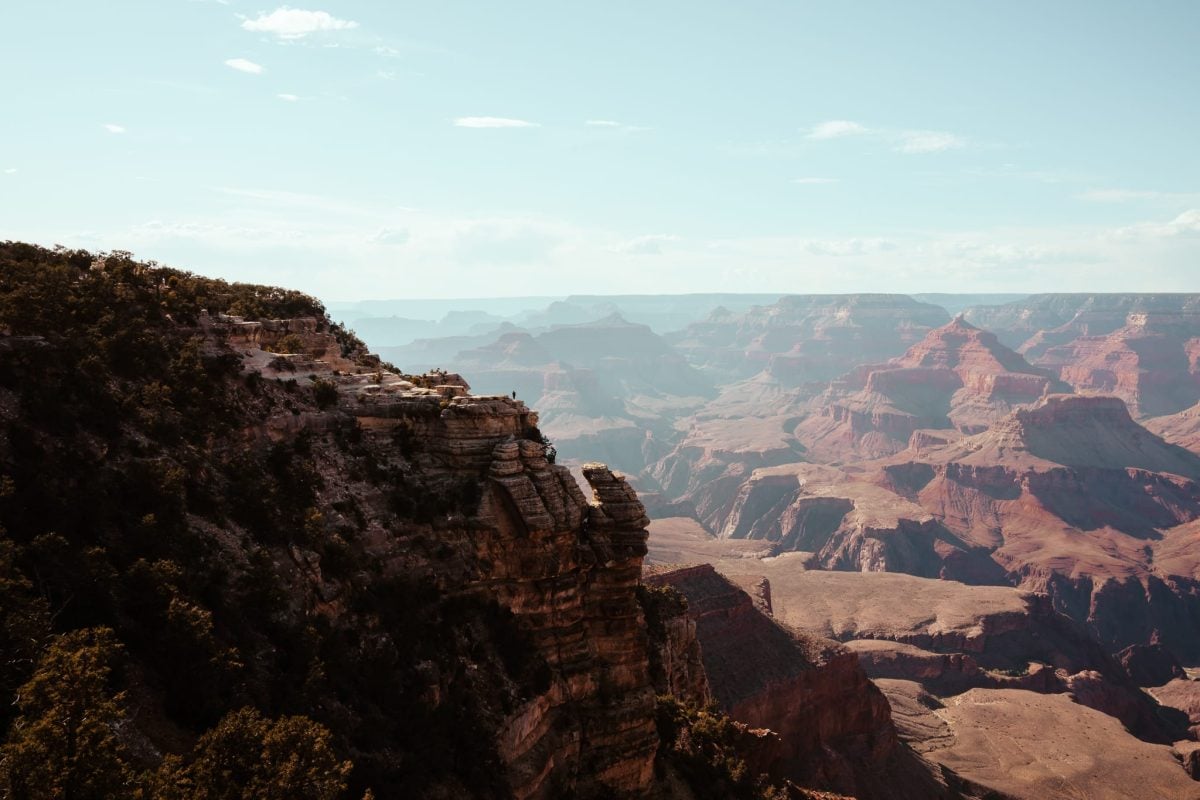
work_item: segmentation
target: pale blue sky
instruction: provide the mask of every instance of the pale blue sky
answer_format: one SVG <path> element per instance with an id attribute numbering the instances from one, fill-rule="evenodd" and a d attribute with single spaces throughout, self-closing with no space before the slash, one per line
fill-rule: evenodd
<path id="1" fill-rule="evenodd" d="M 1175 2 L 849 2 L 351 2 L 331 0 L 285 7 L 244 0 L 8 0 L 0 28 L 0 237 L 123 250 L 207 274 L 292 285 L 331 299 L 685 291 L 1200 291 L 1200 2 Z"/>

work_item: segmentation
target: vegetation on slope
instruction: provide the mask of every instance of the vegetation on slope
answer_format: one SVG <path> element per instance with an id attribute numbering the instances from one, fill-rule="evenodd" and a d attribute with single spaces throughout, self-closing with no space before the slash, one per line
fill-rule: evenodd
<path id="1" fill-rule="evenodd" d="M 329 386 L 303 387 L 241 374 L 240 361 L 199 329 L 201 310 L 255 319 L 311 316 L 328 325 L 319 301 L 297 292 L 219 281 L 135 261 L 125 252 L 102 255 L 0 243 L 0 653 L 0 722 L 0 794 L 17 798 L 313 798 L 418 796 L 435 787 L 481 798 L 503 794 L 489 732 L 501 714 L 546 679 L 510 614 L 493 603 L 444 596 L 420 573 L 384 575 L 362 547 L 368 521 L 399 531 L 469 498 L 469 486 L 438 492 L 393 448 L 372 442 L 351 422 L 327 434 L 305 434 L 275 442 L 246 434 L 274 411 L 313 412 L 330 405 Z M 322 581 L 337 588 L 338 620 L 311 611 L 325 589 L 303 571 L 307 559 L 319 561 Z M 346 356 L 366 353 L 353 335 L 333 327 Z M 413 537 L 412 553 L 432 561 L 440 544 Z M 427 695 L 448 686 L 434 704 Z"/>

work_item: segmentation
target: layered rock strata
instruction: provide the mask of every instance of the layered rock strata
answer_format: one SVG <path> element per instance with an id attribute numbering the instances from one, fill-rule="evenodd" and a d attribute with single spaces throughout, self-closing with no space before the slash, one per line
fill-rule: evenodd
<path id="1" fill-rule="evenodd" d="M 1034 403 L 1047 393 L 1069 389 L 1045 371 L 1031 366 L 1017 353 L 1002 345 L 991 332 L 983 331 L 959 317 L 929 333 L 903 355 L 886 363 L 860 366 L 832 383 L 828 390 L 814 401 L 814 413 L 797 427 L 794 434 L 810 450 L 810 457 L 828 460 L 889 455 L 905 448 L 916 432 L 925 429 L 948 429 L 969 435 L 980 432 L 1017 407 Z"/>
<path id="2" fill-rule="evenodd" d="M 293 372 L 267 348 L 279 344 L 264 337 L 302 334 L 307 360 L 297 371 L 297 383 L 331 382 L 337 389 L 336 405 L 327 411 L 300 416 L 295 424 L 316 432 L 336 428 L 338 419 L 353 418 L 361 431 L 395 450 L 396 466 L 430 497 L 410 499 L 438 507 L 429 522 L 410 531 L 368 530 L 368 547 L 387 575 L 426 575 L 443 597 L 481 598 L 510 613 L 534 649 L 527 657 L 546 666 L 547 684 L 496 720 L 494 747 L 514 798 L 550 798 L 566 792 L 644 796 L 654 785 L 654 761 L 658 745 L 645 622 L 637 596 L 649 520 L 627 480 L 600 464 L 586 464 L 582 471 L 593 498 L 585 498 L 567 467 L 550 464 L 537 429 L 537 414 L 510 396 L 472 396 L 465 381 L 451 373 L 405 376 L 342 359 L 330 335 L 308 321 L 262 324 L 223 319 L 210 321 L 213 332 L 237 348 L 247 371 L 285 379 Z M 411 546 L 411 535 L 433 537 L 442 552 L 432 561 Z M 326 614 L 341 614 L 336 586 L 328 586 Z M 430 691 L 435 700 L 451 689 L 448 683 Z"/>
<path id="3" fill-rule="evenodd" d="M 864 675 L 854 654 L 833 642 L 785 628 L 763 613 L 747 593 L 707 565 L 652 571 L 644 578 L 649 586 L 671 586 L 687 598 L 687 613 L 694 621 L 713 698 L 730 717 L 776 732 L 782 744 L 781 762 L 773 768 L 804 785 L 843 792 L 862 798 L 952 796 L 951 790 L 919 765 L 897 741 L 886 700 Z"/>

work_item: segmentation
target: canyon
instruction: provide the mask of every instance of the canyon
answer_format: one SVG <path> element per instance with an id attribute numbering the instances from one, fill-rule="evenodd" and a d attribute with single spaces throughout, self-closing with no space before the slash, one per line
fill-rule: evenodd
<path id="1" fill-rule="evenodd" d="M 800 635 L 841 641 L 888 697 L 898 742 L 962 791 L 997 791 L 1009 796 L 1125 796 L 1143 780 L 1165 796 L 1193 797 L 1195 693 L 1181 667 L 1200 656 L 1197 569 L 1192 555 L 1200 530 L 1196 363 L 1200 332 L 1196 295 L 1038 295 L 995 303 L 949 302 L 940 310 L 933 295 L 914 301 L 889 296 L 795 297 L 737 312 L 723 309 L 661 338 L 712 387 L 690 407 L 661 405 L 634 423 L 644 434 L 622 462 L 651 516 L 647 582 L 675 583 L 697 604 L 700 656 L 713 649 L 708 689 L 725 710 L 749 712 L 715 690 L 728 668 L 719 653 L 744 653 L 751 623 L 717 625 L 707 615 L 747 615 L 750 602 Z M 1020 738 L 1055 716 L 1074 719 L 1098 737 L 1069 744 L 1047 738 L 1032 752 Z M 1089 764 L 1067 777 L 1054 771 L 1058 758 Z M 1038 753 L 1021 779 L 1006 773 L 1031 752 Z M 861 784 L 843 783 L 835 790 L 870 794 Z M 754 718 L 751 723 L 786 728 L 786 720 Z M 978 737 L 985 726 L 995 726 L 997 738 Z"/>
<path id="2" fill-rule="evenodd" d="M 1200 697 L 1193 666 L 1200 657 L 1200 453 L 1196 449 L 1196 304 L 1189 296 L 1032 298 L 953 308 L 898 295 L 552 301 L 542 313 L 448 311 L 449 341 L 402 345 L 405 353 L 455 353 L 440 369 L 406 370 L 387 362 L 299 292 L 214 281 L 113 256 L 8 244 L 0 248 L 6 291 L 0 309 L 0 522 L 4 531 L 4 628 L 62 648 L 80 631 L 118 641 L 123 663 L 105 708 L 115 709 L 113 757 L 145 776 L 188 766 L 240 708 L 312 724 L 346 763 L 339 796 L 488 797 L 854 797 L 863 798 L 1200 797 Z M 50 667 L 39 649 L 0 670 L 5 690 L 15 690 Z M 9 743 L 31 731 L 25 707 L 3 712 Z"/>

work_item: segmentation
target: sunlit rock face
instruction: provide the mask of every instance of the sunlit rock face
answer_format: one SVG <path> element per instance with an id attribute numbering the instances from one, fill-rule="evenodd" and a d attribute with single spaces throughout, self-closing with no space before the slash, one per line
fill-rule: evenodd
<path id="1" fill-rule="evenodd" d="M 778 737 L 770 769 L 802 783 L 865 798 L 957 797 L 897 740 L 887 701 L 864 673 L 855 654 L 833 641 L 779 625 L 749 594 L 708 565 L 648 570 L 646 584 L 673 587 L 687 599 L 687 615 L 694 623 L 713 698 L 732 718 L 773 731 Z"/>
<path id="2" fill-rule="evenodd" d="M 1004 343 L 1019 350 L 1031 364 L 1048 369 L 1080 392 L 1108 394 L 1122 398 L 1137 418 L 1176 414 L 1200 401 L 1200 294 L 1116 294 L 1112 295 L 1038 295 L 1006 305 L 969 308 L 964 314 L 970 322 L 996 333 Z"/>
<path id="3" fill-rule="evenodd" d="M 916 433 L 943 429 L 947 435 L 979 433 L 1017 407 L 1035 403 L 1047 393 L 1070 390 L 1046 370 L 1033 367 L 1017 353 L 1000 343 L 994 334 L 981 330 L 959 317 L 929 333 L 901 356 L 881 364 L 861 365 L 832 383 L 827 391 L 812 402 L 812 414 L 793 431 L 811 459 L 830 461 L 887 456 L 906 448 Z"/>

